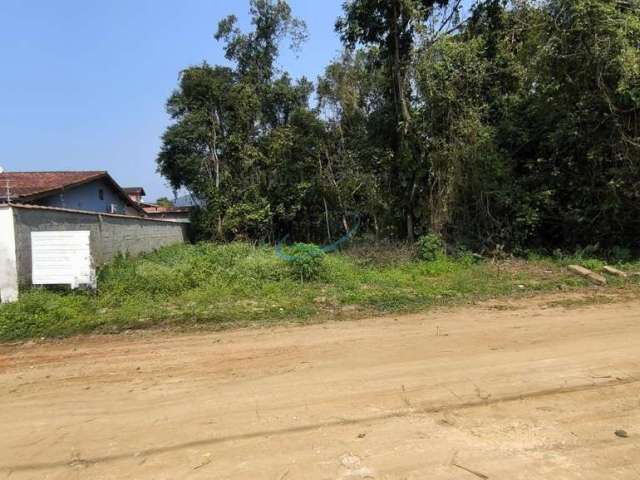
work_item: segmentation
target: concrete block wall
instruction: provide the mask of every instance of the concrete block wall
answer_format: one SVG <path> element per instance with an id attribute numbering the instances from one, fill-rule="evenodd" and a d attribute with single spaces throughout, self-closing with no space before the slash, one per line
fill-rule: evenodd
<path id="1" fill-rule="evenodd" d="M 119 253 L 128 253 L 132 255 L 148 252 L 167 245 L 186 242 L 187 238 L 187 224 L 183 223 L 139 217 L 96 213 L 26 205 L 0 206 L 0 212 L 13 219 L 17 280 L 20 285 L 31 285 L 31 232 L 46 231 L 55 231 L 86 230 L 90 231 L 92 260 L 96 266 L 106 263 Z M 2 281 L 3 273 L 0 266 L 0 285 Z M 0 242 L 0 255 L 2 255 L 2 246 Z"/>

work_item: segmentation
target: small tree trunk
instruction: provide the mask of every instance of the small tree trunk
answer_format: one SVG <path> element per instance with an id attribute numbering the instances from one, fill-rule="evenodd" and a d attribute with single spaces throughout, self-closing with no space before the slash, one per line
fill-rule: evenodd
<path id="1" fill-rule="evenodd" d="M 407 239 L 411 242 L 413 242 L 415 237 L 414 234 L 414 228 L 413 217 L 412 212 L 408 212 L 406 215 L 406 219 Z"/>
<path id="2" fill-rule="evenodd" d="M 325 198 L 323 197 L 324 208 L 325 212 L 325 218 L 327 234 L 328 241 L 331 242 L 332 240 L 330 225 L 329 219 L 329 215 L 328 206 Z"/>
<path id="3" fill-rule="evenodd" d="M 345 230 L 345 233 L 348 233 L 350 229 L 349 225 L 347 221 L 346 216 L 343 215 L 342 218 L 343 226 Z"/>
<path id="4" fill-rule="evenodd" d="M 379 227 L 377 217 L 378 216 L 374 214 L 373 217 L 374 224 L 375 238 L 376 243 L 379 242 L 380 236 Z"/>
<path id="5" fill-rule="evenodd" d="M 405 132 L 409 125 L 411 118 L 407 103 L 405 96 L 405 92 L 401 58 L 400 53 L 400 38 L 399 23 L 401 19 L 400 13 L 401 5 L 399 5 L 399 0 L 393 0 L 393 13 L 392 30 L 394 47 L 393 56 L 394 81 L 397 94 L 397 100 L 399 101 L 400 113 L 405 124 L 403 129 Z"/>

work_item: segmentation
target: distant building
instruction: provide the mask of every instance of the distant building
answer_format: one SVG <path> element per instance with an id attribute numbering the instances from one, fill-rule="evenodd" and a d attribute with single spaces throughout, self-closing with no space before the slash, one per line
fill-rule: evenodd
<path id="1" fill-rule="evenodd" d="M 145 212 L 146 216 L 153 218 L 185 222 L 189 222 L 193 207 L 189 206 L 178 207 L 176 206 L 164 206 L 146 203 L 140 203 Z"/>
<path id="2" fill-rule="evenodd" d="M 146 217 L 184 222 L 189 222 L 193 206 L 188 206 L 162 205 L 144 202 L 142 198 L 146 196 L 146 193 L 142 187 L 125 187 L 124 190 L 132 201 L 134 201 L 144 212 Z"/>
<path id="3" fill-rule="evenodd" d="M 123 189 L 131 199 L 133 201 L 137 203 L 141 203 L 144 196 L 146 196 L 146 193 L 142 187 L 125 187 Z"/>
<path id="4" fill-rule="evenodd" d="M 141 216 L 145 215 L 144 209 L 123 190 L 106 171 L 59 171 L 57 172 L 10 172 L 0 173 L 0 203 L 28 204 L 94 212 Z"/>

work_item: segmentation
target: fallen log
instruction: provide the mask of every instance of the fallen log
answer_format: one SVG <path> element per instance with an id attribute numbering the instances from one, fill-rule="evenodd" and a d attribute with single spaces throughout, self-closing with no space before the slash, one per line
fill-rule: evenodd
<path id="1" fill-rule="evenodd" d="M 593 283 L 599 285 L 606 285 L 607 281 L 605 277 L 594 272 L 588 269 L 578 265 L 569 265 L 568 268 L 571 272 L 584 277 L 588 279 Z"/>
<path id="2" fill-rule="evenodd" d="M 604 269 L 605 272 L 610 274 L 624 278 L 628 278 L 628 274 L 622 271 L 610 266 L 605 266 Z"/>

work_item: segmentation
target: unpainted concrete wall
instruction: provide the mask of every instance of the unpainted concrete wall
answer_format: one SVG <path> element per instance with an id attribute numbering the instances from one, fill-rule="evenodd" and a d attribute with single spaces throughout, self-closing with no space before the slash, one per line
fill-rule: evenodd
<path id="1" fill-rule="evenodd" d="M 167 245 L 186 242 L 187 238 L 186 225 L 182 223 L 146 219 L 142 217 L 107 215 L 30 206 L 13 206 L 17 266 L 19 285 L 31 285 L 31 232 L 42 231 L 90 230 L 92 258 L 96 266 L 106 263 L 119 253 L 128 253 L 134 255 L 150 251 Z"/>

